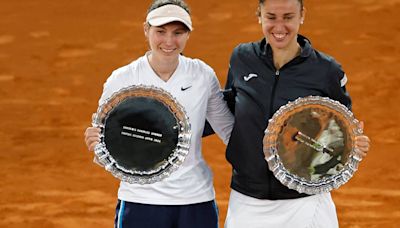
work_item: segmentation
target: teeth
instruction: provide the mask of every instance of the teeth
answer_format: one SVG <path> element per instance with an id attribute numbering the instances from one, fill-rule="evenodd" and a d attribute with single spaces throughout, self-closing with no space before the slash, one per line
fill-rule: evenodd
<path id="1" fill-rule="evenodd" d="M 163 49 L 162 47 L 162 51 L 169 53 L 173 52 L 175 49 Z"/>
<path id="2" fill-rule="evenodd" d="M 274 32 L 274 36 L 279 39 L 281 39 L 285 37 L 285 34 L 275 34 Z"/>

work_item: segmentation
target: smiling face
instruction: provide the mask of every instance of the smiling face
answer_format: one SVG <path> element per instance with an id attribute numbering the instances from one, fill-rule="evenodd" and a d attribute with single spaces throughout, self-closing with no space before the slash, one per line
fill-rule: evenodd
<path id="1" fill-rule="evenodd" d="M 144 31 L 145 29 L 145 34 L 148 39 L 152 57 L 160 60 L 173 59 L 177 59 L 180 54 L 184 50 L 186 43 L 189 38 L 190 33 L 187 27 L 183 24 L 179 22 L 173 22 L 160 26 L 151 26 L 145 23 Z"/>
<path id="2" fill-rule="evenodd" d="M 274 51 L 281 49 L 285 50 L 289 50 L 292 48 L 297 48 L 297 36 L 299 29 L 300 25 L 304 19 L 305 11 L 298 0 L 266 0 L 265 2 L 259 5 L 260 9 L 260 13 L 259 18 L 262 28 L 264 35 Z"/>

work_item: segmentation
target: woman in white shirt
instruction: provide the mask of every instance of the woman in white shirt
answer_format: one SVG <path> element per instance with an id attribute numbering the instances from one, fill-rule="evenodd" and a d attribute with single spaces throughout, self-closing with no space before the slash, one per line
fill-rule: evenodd
<path id="1" fill-rule="evenodd" d="M 188 8 L 185 2 L 181 0 L 155 0 L 149 9 L 144 28 L 144 32 L 149 44 L 150 51 L 133 62 L 114 71 L 104 85 L 103 93 L 99 101 L 99 106 L 115 92 L 123 88 L 134 85 L 142 85 L 158 87 L 170 93 L 184 108 L 189 119 L 192 134 L 191 139 L 189 153 L 181 166 L 167 178 L 153 184 L 132 184 L 121 181 L 118 193 L 118 201 L 116 212 L 115 227 L 133 227 L 184 228 L 188 227 L 197 228 L 214 228 L 218 226 L 218 213 L 215 202 L 215 195 L 211 171 L 203 159 L 201 152 L 201 139 L 205 120 L 208 120 L 216 132 L 226 144 L 229 138 L 233 124 L 233 118 L 223 98 L 218 80 L 212 68 L 200 60 L 186 57 L 181 55 L 192 30 L 192 24 Z M 89 150 L 93 151 L 95 146 L 100 140 L 100 128 L 88 127 L 85 133 L 85 140 Z"/>

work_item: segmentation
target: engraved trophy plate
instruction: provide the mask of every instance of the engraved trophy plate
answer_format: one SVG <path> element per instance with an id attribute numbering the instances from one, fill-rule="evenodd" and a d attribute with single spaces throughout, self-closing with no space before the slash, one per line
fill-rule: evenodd
<path id="1" fill-rule="evenodd" d="M 187 156 L 189 150 L 191 134 L 189 121 L 184 109 L 168 92 L 156 87 L 139 85 L 125 88 L 115 93 L 99 107 L 93 118 L 93 126 L 101 128 L 101 142 L 94 148 L 95 154 L 94 161 L 111 173 L 117 178 L 125 182 L 143 184 L 151 184 L 162 180 L 167 177 L 179 167 Z"/>
<path id="2" fill-rule="evenodd" d="M 281 107 L 273 116 L 269 121 L 263 141 L 263 147 L 265 158 L 268 163 L 269 168 L 280 182 L 289 188 L 298 191 L 299 193 L 314 194 L 326 192 L 336 189 L 347 182 L 357 170 L 359 163 L 362 159 L 355 151 L 355 137 L 362 134 L 362 130 L 359 126 L 359 122 L 354 117 L 352 113 L 343 105 L 336 101 L 326 98 L 315 96 L 300 98 Z"/>

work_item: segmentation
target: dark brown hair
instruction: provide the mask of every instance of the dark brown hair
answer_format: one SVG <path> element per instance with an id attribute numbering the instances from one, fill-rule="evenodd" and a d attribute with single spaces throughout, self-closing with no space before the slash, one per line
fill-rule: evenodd
<path id="1" fill-rule="evenodd" d="M 184 9 L 190 16 L 190 11 L 189 7 L 185 1 L 183 0 L 154 0 L 153 2 L 148 9 L 147 13 L 151 12 L 152 10 L 156 9 L 165 5 L 170 5 L 168 4 L 176 5 Z"/>
<path id="2" fill-rule="evenodd" d="M 264 4 L 266 0 L 259 0 L 259 8 L 258 6 L 256 14 L 258 17 L 261 16 L 260 5 Z M 304 7 L 303 0 L 298 0 L 299 4 L 300 2 L 300 8 L 302 12 L 303 10 L 303 5 Z"/>

